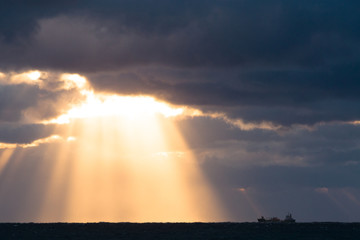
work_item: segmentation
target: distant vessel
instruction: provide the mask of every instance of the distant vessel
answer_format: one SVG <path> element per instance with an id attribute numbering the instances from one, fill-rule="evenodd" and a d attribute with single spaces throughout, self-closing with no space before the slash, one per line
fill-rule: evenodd
<path id="1" fill-rule="evenodd" d="M 276 223 L 280 222 L 287 223 L 295 223 L 295 219 L 293 218 L 291 213 L 288 213 L 285 218 L 284 220 L 280 220 L 280 219 L 276 217 L 266 218 L 265 219 L 262 215 L 261 218 L 258 218 L 258 222 L 261 223 Z"/>
<path id="2" fill-rule="evenodd" d="M 291 213 L 288 213 L 283 221 L 284 222 L 295 223 L 295 219 L 293 218 Z"/>

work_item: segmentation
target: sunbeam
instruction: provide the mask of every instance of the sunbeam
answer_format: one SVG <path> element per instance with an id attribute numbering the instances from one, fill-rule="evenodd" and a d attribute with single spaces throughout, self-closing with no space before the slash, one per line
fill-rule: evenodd
<path id="1" fill-rule="evenodd" d="M 161 116 L 147 114 L 145 118 L 129 118 L 115 117 L 84 119 L 74 121 L 71 135 L 76 136 L 76 141 L 72 142 L 70 169 L 70 187 L 67 197 L 66 221 L 101 221 L 105 219 L 109 221 L 134 221 L 138 222 L 151 221 L 207 221 L 221 220 L 223 216 L 218 203 L 197 166 L 194 157 L 176 129 L 172 121 Z"/>
<path id="2" fill-rule="evenodd" d="M 27 186 L 23 199 L 33 199 L 29 204 L 35 206 L 27 212 L 23 209 L 26 205 L 20 206 L 19 219 L 30 219 L 30 215 L 36 215 L 36 221 L 43 222 L 65 221 L 70 222 L 126 221 L 137 222 L 224 221 L 226 217 L 219 202 L 213 193 L 209 184 L 203 175 L 197 161 L 176 126 L 176 116 L 183 115 L 184 109 L 180 107 L 175 107 L 147 96 L 121 96 L 113 94 L 97 93 L 92 90 L 85 77 L 77 74 L 61 74 L 60 80 L 64 90 L 77 90 L 83 97 L 83 101 L 74 105 L 66 112 L 54 118 L 42 122 L 42 124 L 53 124 L 55 128 L 50 136 L 22 144 L 9 144 L 3 143 L 0 158 L 0 172 L 12 157 L 11 165 L 6 174 L 1 176 L 7 181 L 11 181 L 27 168 L 31 170 L 18 181 Z M 17 81 L 38 81 L 41 75 L 39 71 L 34 71 L 17 76 Z M 33 157 L 33 149 L 37 149 L 39 156 Z M 3 189 L 4 194 L 12 194 L 10 189 Z M 36 197 L 30 195 L 31 191 L 36 192 Z"/>

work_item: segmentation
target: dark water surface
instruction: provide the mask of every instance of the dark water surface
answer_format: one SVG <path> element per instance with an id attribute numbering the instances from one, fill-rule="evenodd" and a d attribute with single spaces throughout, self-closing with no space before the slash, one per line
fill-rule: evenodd
<path id="1" fill-rule="evenodd" d="M 0 226 L 0 240 L 15 239 L 19 240 L 26 239 L 115 239 L 172 239 L 176 240 L 201 239 L 257 239 L 261 240 L 290 239 L 302 239 L 306 240 L 319 239 L 337 239 L 341 240 L 346 239 L 360 239 L 360 223 L 297 223 L 293 224 L 277 223 L 182 223 L 86 223 L 84 224 L 78 223 L 3 223 Z"/>

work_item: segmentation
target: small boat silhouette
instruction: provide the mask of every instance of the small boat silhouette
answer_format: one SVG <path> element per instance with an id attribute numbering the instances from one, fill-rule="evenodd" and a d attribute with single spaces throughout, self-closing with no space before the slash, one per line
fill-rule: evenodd
<path id="1" fill-rule="evenodd" d="M 285 217 L 285 219 L 283 220 L 278 219 L 280 218 L 274 217 L 268 218 L 264 218 L 264 216 L 261 216 L 261 218 L 258 218 L 258 222 L 263 223 L 276 223 L 280 222 L 287 223 L 295 223 L 295 219 L 293 218 L 291 213 L 288 213 Z"/>

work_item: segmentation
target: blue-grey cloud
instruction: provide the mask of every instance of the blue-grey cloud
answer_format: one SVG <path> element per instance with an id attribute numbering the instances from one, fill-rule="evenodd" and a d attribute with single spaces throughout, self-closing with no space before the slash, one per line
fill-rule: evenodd
<path id="1" fill-rule="evenodd" d="M 356 10 L 359 3 L 352 1 L 344 3 L 339 1 L 318 1 L 305 3 L 278 0 L 258 2 L 248 1 L 177 1 L 173 2 L 140 0 L 142 1 L 77 1 L 70 3 L 50 3 L 36 2 L 16 4 L 7 1 L 3 2 L 3 13 L 0 23 L 5 26 L 0 32 L 4 39 L 0 44 L 1 55 L 0 62 L 3 70 L 35 68 L 88 73 L 101 72 L 107 75 L 93 75 L 90 79 L 96 88 L 108 91 L 116 91 L 123 94 L 149 94 L 177 104 L 186 104 L 196 106 L 206 111 L 225 111 L 229 116 L 251 122 L 269 121 L 282 125 L 304 124 L 309 125 L 330 121 L 350 121 L 358 119 L 359 62 L 360 18 Z M 139 73 L 139 69 L 151 66 L 154 70 L 150 74 Z"/>
<path id="2" fill-rule="evenodd" d="M 121 56 L 116 59 L 108 51 L 102 60 L 92 62 L 99 69 L 116 68 L 126 65 L 152 64 L 157 63 L 167 65 L 190 67 L 203 66 L 232 66 L 237 65 L 250 67 L 265 66 L 304 66 L 308 67 L 344 63 L 357 59 L 357 45 L 359 38 L 359 17 L 355 9 L 358 4 L 355 0 L 345 3 L 336 1 L 300 3 L 296 1 L 284 1 L 278 0 L 258 2 L 242 1 L 179 1 L 174 2 L 141 0 L 136 2 L 130 1 L 76 1 L 72 3 L 50 3 L 36 2 L 15 4 L 9 1 L 3 3 L 4 16 L 1 21 L 5 27 L 1 33 L 5 36 L 11 36 L 18 32 L 33 36 L 42 31 L 41 21 L 59 16 L 67 16 L 74 21 L 82 19 L 95 27 L 88 34 L 95 35 L 99 41 L 109 38 L 130 38 L 133 52 L 132 57 L 120 62 Z M 86 68 L 76 59 L 70 60 L 83 70 L 92 71 L 94 66 Z M 107 48 L 92 43 L 88 49 L 102 50 Z M 77 52 L 77 59 L 86 59 L 86 52 Z M 41 61 L 41 65 L 61 68 L 52 64 L 52 60 L 46 63 Z M 113 51 L 121 53 L 121 47 L 113 44 Z M 64 40 L 70 36 L 63 36 Z M 79 34 L 73 31 L 73 35 Z"/>
<path id="3" fill-rule="evenodd" d="M 4 143 L 23 144 L 28 144 L 34 141 L 42 138 L 46 138 L 52 135 L 55 131 L 55 125 L 31 124 L 18 124 L 4 123 L 0 125 L 0 142 Z"/>
<path id="4" fill-rule="evenodd" d="M 12 122 L 17 123 L 21 122 L 26 123 L 40 122 L 44 120 L 48 120 L 56 117 L 64 113 L 75 104 L 82 101 L 83 97 L 77 88 L 73 87 L 68 89 L 64 88 L 62 80 L 60 79 L 58 75 L 53 76 L 49 75 L 45 77 L 41 77 L 39 80 L 31 82 L 26 74 L 15 74 L 4 77 L 3 78 L 0 84 L 0 123 L 5 122 Z"/>
<path id="5" fill-rule="evenodd" d="M 26 109 L 36 105 L 38 101 L 39 89 L 36 87 L 23 84 L 21 85 L 0 85 L 0 121 L 18 121 L 22 115 L 22 111 Z"/>
<path id="6" fill-rule="evenodd" d="M 179 121 L 178 126 L 189 145 L 197 154 L 198 158 L 206 162 L 217 162 L 224 165 L 244 167 L 245 166 L 267 166 L 278 165 L 295 167 L 334 166 L 355 166 L 360 164 L 360 160 L 358 157 L 359 152 L 358 148 L 360 143 L 360 129 L 358 125 L 346 124 L 330 124 L 320 125 L 312 129 L 306 129 L 301 127 L 279 131 L 278 132 L 263 129 L 243 130 L 237 128 L 218 119 L 218 120 L 207 118 L 198 118 Z"/>

